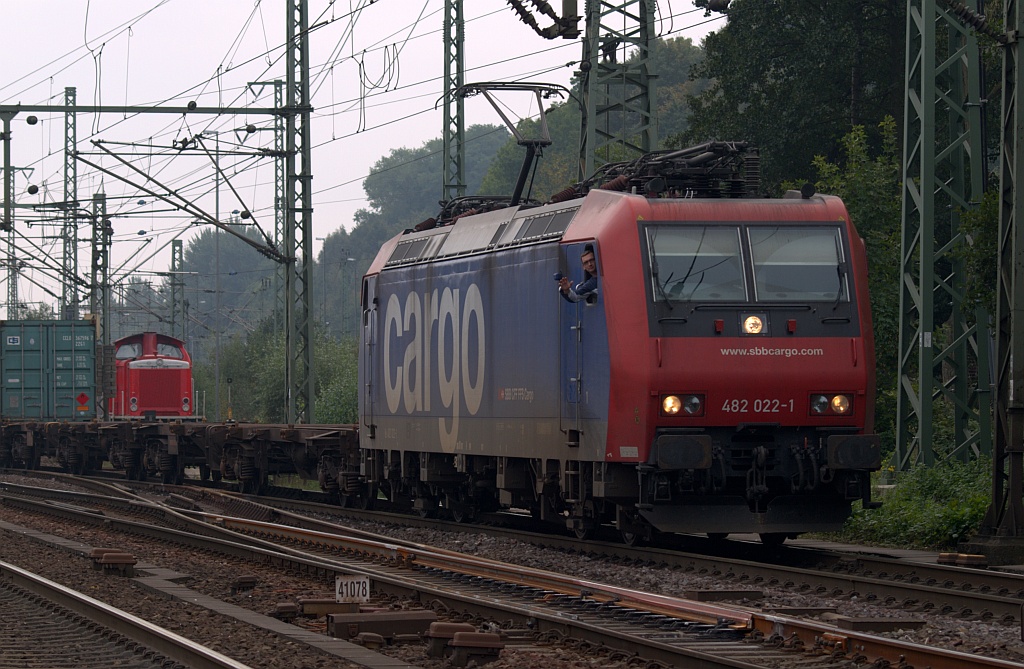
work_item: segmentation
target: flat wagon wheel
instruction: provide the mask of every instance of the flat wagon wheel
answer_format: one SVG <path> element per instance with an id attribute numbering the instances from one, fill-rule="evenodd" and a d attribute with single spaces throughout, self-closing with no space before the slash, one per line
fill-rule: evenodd
<path id="1" fill-rule="evenodd" d="M 468 493 L 464 487 L 457 490 L 446 494 L 446 504 L 453 520 L 458 523 L 472 522 L 476 518 L 477 512 L 477 506 L 472 494 Z"/>

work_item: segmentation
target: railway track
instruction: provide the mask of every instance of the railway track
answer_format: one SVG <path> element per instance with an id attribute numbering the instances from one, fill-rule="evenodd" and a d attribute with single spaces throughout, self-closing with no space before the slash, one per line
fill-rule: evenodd
<path id="1" fill-rule="evenodd" d="M 270 518 L 275 514 L 267 509 L 276 509 L 280 521 L 311 529 L 329 529 L 332 523 L 345 516 L 424 527 L 444 527 L 461 532 L 477 531 L 573 553 L 581 552 L 639 564 L 658 564 L 688 572 L 710 575 L 746 588 L 781 587 L 810 594 L 858 598 L 909 614 L 933 613 L 964 619 L 999 622 L 1006 625 L 1020 624 L 1024 597 L 1024 576 L 1020 573 L 941 564 L 911 559 L 900 559 L 868 552 L 849 553 L 802 547 L 766 547 L 758 542 L 716 541 L 695 537 L 682 538 L 676 547 L 628 546 L 616 541 L 581 541 L 575 538 L 496 525 L 482 527 L 384 512 L 347 509 L 293 499 L 244 498 L 253 500 L 255 518 Z M 226 512 L 245 514 L 245 504 L 232 495 L 219 496 L 215 491 L 198 492 L 182 491 L 222 505 Z M 334 517 L 322 523 L 315 517 Z"/>
<path id="2" fill-rule="evenodd" d="M 114 666 L 130 669 L 246 669 L 246 665 L 234 661 L 212 650 L 99 601 L 11 564 L 0 562 L 0 663 L 0 669 L 23 669 L 30 666 L 73 667 L 80 669 L 107 669 Z"/>
<path id="3" fill-rule="evenodd" d="M 1017 665 L 892 641 L 787 616 L 755 613 L 735 607 L 689 603 L 549 574 L 527 573 L 521 568 L 430 549 L 418 544 L 404 545 L 391 539 L 374 544 L 370 538 L 337 537 L 342 530 L 335 525 L 233 498 L 226 501 L 239 515 L 260 516 L 265 520 L 234 518 L 222 513 L 189 513 L 200 518 L 208 531 L 211 521 L 221 528 L 260 538 L 253 551 L 279 552 L 278 560 L 292 560 L 299 568 L 371 573 L 376 587 L 416 592 L 448 607 L 482 613 L 538 634 L 560 635 L 613 645 L 621 651 L 669 664 L 688 662 L 719 662 L 703 666 L 784 666 L 798 657 L 815 656 L 826 664 L 834 655 L 836 666 L 860 655 L 875 661 L 936 667 L 1008 667 Z M 66 507 L 48 512 L 79 513 L 77 509 Z M 716 660 L 705 657 L 712 650 Z M 267 522 L 266 518 L 289 523 Z"/>

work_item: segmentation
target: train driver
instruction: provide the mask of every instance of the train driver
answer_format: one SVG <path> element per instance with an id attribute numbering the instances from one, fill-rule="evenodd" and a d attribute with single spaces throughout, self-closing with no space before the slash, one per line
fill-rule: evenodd
<path id="1" fill-rule="evenodd" d="M 567 277 L 560 277 L 558 284 L 562 298 L 570 302 L 577 302 L 585 300 L 589 303 L 596 301 L 598 290 L 598 280 L 596 264 L 596 256 L 592 245 L 587 243 L 581 256 L 581 261 L 584 272 L 583 280 L 573 286 Z"/>

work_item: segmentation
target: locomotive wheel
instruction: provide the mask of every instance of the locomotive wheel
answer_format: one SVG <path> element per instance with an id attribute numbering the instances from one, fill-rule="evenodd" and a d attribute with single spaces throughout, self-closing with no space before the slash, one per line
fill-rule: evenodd
<path id="1" fill-rule="evenodd" d="M 592 537 L 594 528 L 590 527 L 576 527 L 573 529 L 573 533 L 576 538 L 580 540 L 586 540 Z"/>
<path id="2" fill-rule="evenodd" d="M 782 546 L 788 537 L 788 533 L 760 533 L 759 536 L 762 544 L 766 546 Z"/>
<path id="3" fill-rule="evenodd" d="M 621 538 L 624 544 L 631 547 L 642 545 L 644 542 L 644 538 L 642 534 L 623 530 L 621 532 Z"/>
<path id="4" fill-rule="evenodd" d="M 730 534 L 726 532 L 708 532 L 707 535 L 708 539 L 715 541 L 720 541 L 726 539 Z"/>

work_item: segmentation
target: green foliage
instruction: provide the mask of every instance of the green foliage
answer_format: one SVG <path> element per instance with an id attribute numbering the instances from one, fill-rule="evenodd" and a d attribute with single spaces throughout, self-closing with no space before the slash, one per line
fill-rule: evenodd
<path id="1" fill-rule="evenodd" d="M 710 88 L 691 99 L 690 129 L 666 143 L 679 148 L 712 139 L 751 141 L 761 149 L 763 182 L 772 190 L 786 178 L 807 178 L 814 154 L 835 162 L 842 150 L 841 139 L 852 126 L 863 125 L 886 116 L 902 118 L 905 51 L 906 3 L 883 0 L 734 0 L 729 7 L 727 25 L 704 38 L 705 60 L 694 68 L 693 75 L 714 80 Z"/>
<path id="2" fill-rule="evenodd" d="M 355 339 L 335 340 L 330 339 L 321 343 L 315 352 L 317 363 L 317 394 L 315 406 L 315 418 L 318 423 L 349 424 L 357 422 L 358 406 L 358 384 L 357 361 L 358 344 Z"/>
<path id="3" fill-rule="evenodd" d="M 57 316 L 52 307 L 45 303 L 38 303 L 30 306 L 23 304 L 19 305 L 13 309 L 14 313 L 10 320 L 56 320 Z"/>
<path id="4" fill-rule="evenodd" d="M 656 106 L 659 138 L 666 138 L 686 131 L 689 127 L 690 99 L 698 96 L 710 87 L 711 79 L 695 74 L 697 65 L 704 59 L 704 52 L 688 38 L 675 38 L 666 40 L 658 39 L 653 42 L 650 51 L 650 69 L 656 76 Z"/>
<path id="5" fill-rule="evenodd" d="M 965 296 L 964 303 L 968 305 L 977 305 L 987 310 L 988 314 L 994 317 L 996 312 L 996 291 L 998 271 L 998 262 L 999 195 L 997 187 L 991 187 L 983 196 L 980 205 L 973 209 L 961 212 L 961 230 L 967 237 L 970 243 L 957 246 L 956 253 L 963 262 L 966 276 Z M 965 311 L 969 321 L 974 322 L 974 315 L 969 307 Z"/>
<path id="6" fill-rule="evenodd" d="M 578 106 L 574 101 L 553 105 L 547 112 L 547 122 L 552 145 L 543 149 L 542 156 L 535 164 L 535 170 L 528 178 L 523 197 L 544 201 L 554 193 L 578 181 L 580 114 Z M 518 145 L 514 138 L 510 138 L 500 147 L 481 184 L 481 194 L 505 196 L 512 194 L 525 157 L 526 149 Z M 540 123 L 533 119 L 524 119 L 517 124 L 517 129 L 525 138 L 541 138 Z"/>
<path id="7" fill-rule="evenodd" d="M 254 332 L 245 337 L 237 336 L 222 340 L 220 359 L 220 419 L 227 419 L 229 378 L 230 385 L 232 417 L 236 420 L 247 422 L 281 423 L 287 420 L 287 397 L 285 377 L 284 333 L 275 330 L 272 319 L 268 319 Z M 195 366 L 195 384 L 203 394 L 206 418 L 213 420 L 217 415 L 216 399 L 217 384 L 213 361 L 209 360 Z"/>
<path id="8" fill-rule="evenodd" d="M 704 54 L 688 37 L 654 41 L 650 45 L 649 68 L 656 75 L 655 102 L 659 136 L 681 133 L 688 127 L 689 99 L 705 90 L 710 83 L 707 79 L 690 77 L 693 70 Z M 553 194 L 589 175 L 579 175 L 581 113 L 577 101 L 572 100 L 550 106 L 546 114 L 552 145 L 546 148 L 527 184 L 528 196 L 544 202 Z M 481 192 L 493 195 L 508 195 L 512 193 L 525 156 L 525 149 L 517 145 L 515 138 L 509 138 L 498 152 L 481 186 Z M 536 119 L 523 119 L 516 127 L 525 137 L 539 137 L 539 125 Z M 626 160 L 636 156 L 623 152 L 617 155 L 600 157 L 604 161 Z M 577 80 L 574 95 L 583 100 Z M 630 56 L 631 61 L 638 57 L 635 53 Z M 639 142 L 638 136 L 631 141 Z"/>
<path id="9" fill-rule="evenodd" d="M 882 508 L 873 510 L 856 509 L 839 538 L 845 541 L 934 549 L 950 548 L 970 537 L 982 520 L 991 500 L 991 478 L 992 462 L 987 458 L 978 458 L 967 463 L 948 461 L 934 467 L 919 466 L 900 475 L 896 485 L 882 495 Z"/>
<path id="10" fill-rule="evenodd" d="M 220 356 L 221 392 L 221 420 L 227 419 L 229 386 L 231 415 L 236 420 L 244 422 L 283 423 L 287 418 L 287 399 L 285 379 L 285 336 L 276 330 L 273 322 L 268 320 L 246 337 L 236 336 L 225 342 Z M 357 344 L 354 338 L 339 340 L 329 337 L 322 328 L 315 331 L 313 346 L 315 376 L 314 401 L 315 421 L 319 423 L 355 423 L 357 414 Z M 205 388 L 206 416 L 212 420 L 216 414 L 215 402 L 216 392 L 215 371 L 212 362 L 196 365 L 195 374 L 197 387 Z"/>
<path id="11" fill-rule="evenodd" d="M 371 207 L 358 210 L 349 229 L 341 227 L 327 236 L 314 275 L 315 313 L 331 335 L 354 338 L 359 320 L 359 291 L 361 279 L 383 243 L 403 230 L 411 228 L 422 221 L 437 214 L 442 193 L 443 167 L 442 140 L 438 138 L 425 142 L 421 147 L 396 149 L 377 161 L 363 184 Z M 509 135 L 505 129 L 495 125 L 475 125 L 466 129 L 466 164 L 464 168 L 468 194 L 477 194 L 484 175 L 497 152 Z"/>
<path id="12" fill-rule="evenodd" d="M 889 116 L 878 125 L 877 135 L 880 139 L 880 149 L 871 151 L 868 134 L 863 127 L 855 127 L 842 139 L 843 163 L 833 163 L 820 156 L 814 158 L 813 165 L 818 175 L 816 191 L 837 195 L 842 198 L 854 223 L 866 244 L 869 268 L 869 286 L 871 297 L 876 356 L 876 431 L 883 438 L 883 450 L 890 453 L 895 446 L 896 402 L 898 394 L 899 363 L 897 355 L 899 349 L 901 209 L 901 159 L 895 121 Z"/>

